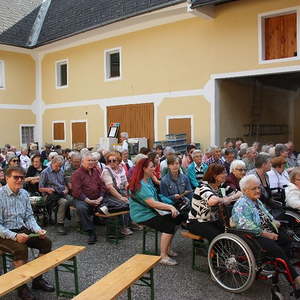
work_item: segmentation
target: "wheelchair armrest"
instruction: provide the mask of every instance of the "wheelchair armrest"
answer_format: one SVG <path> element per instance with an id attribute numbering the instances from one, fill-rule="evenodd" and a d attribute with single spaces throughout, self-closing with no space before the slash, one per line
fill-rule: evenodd
<path id="1" fill-rule="evenodd" d="M 283 224 L 289 224 L 289 222 L 290 221 L 286 220 L 277 219 L 275 220 Z"/>
<path id="2" fill-rule="evenodd" d="M 252 236 L 250 237 L 254 237 L 258 235 L 254 232 L 250 230 L 243 229 L 239 229 L 232 227 L 231 228 L 227 228 L 227 230 L 225 230 L 229 233 L 238 234 L 246 234 Z"/>

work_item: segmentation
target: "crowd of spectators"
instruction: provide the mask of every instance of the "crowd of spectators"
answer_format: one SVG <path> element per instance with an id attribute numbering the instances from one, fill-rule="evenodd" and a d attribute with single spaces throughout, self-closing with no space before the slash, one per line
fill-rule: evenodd
<path id="1" fill-rule="evenodd" d="M 57 234 L 67 234 L 65 219 L 69 217 L 69 206 L 76 207 L 78 221 L 82 229 L 89 234 L 88 243 L 93 244 L 97 242 L 97 238 L 93 218 L 95 212 L 106 214 L 129 209 L 130 213 L 121 217 L 122 235 L 131 236 L 135 230 L 140 230 L 142 225 L 153 227 L 164 233 L 161 238 L 163 263 L 174 266 L 177 262 L 174 258 L 177 254 L 170 248 L 176 226 L 180 224 L 194 233 L 204 236 L 210 241 L 224 229 L 224 224 L 218 219 L 217 204 L 221 202 L 228 205 L 241 197 L 240 180 L 247 174 L 252 174 L 259 180 L 261 191 L 260 200 L 268 207 L 273 195 L 278 195 L 286 187 L 288 195 L 293 194 L 290 198 L 291 206 L 300 208 L 299 189 L 295 183 L 296 174 L 290 181 L 289 173 L 294 170 L 298 175 L 300 162 L 300 154 L 296 153 L 292 141 L 285 144 L 262 144 L 255 142 L 250 146 L 241 139 L 227 139 L 222 147 L 212 146 L 203 151 L 190 144 L 183 155 L 170 147 L 164 148 L 160 145 L 152 150 L 145 148 L 140 149 L 140 153 L 131 161 L 128 150 L 127 134 L 121 133 L 122 146 L 120 150 L 110 152 L 99 149 L 89 149 L 85 148 L 80 150 L 62 149 L 59 145 L 55 146 L 46 144 L 44 149 L 40 153 L 35 144 L 17 151 L 16 147 L 7 145 L 1 149 L 0 160 L 0 185 L 5 187 L 6 181 L 5 172 L 12 167 L 20 166 L 25 170 L 26 174 L 23 186 L 30 196 L 39 196 L 45 199 L 50 222 L 56 222 Z M 53 211 L 56 217 L 53 221 Z"/>

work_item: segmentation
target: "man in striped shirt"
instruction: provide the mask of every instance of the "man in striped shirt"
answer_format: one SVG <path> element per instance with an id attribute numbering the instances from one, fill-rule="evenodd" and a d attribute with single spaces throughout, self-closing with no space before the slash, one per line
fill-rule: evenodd
<path id="1" fill-rule="evenodd" d="M 10 167 L 6 173 L 6 185 L 0 188 L 0 251 L 11 253 L 14 257 L 14 266 L 18 267 L 26 263 L 28 258 L 28 247 L 38 249 L 41 255 L 45 254 L 51 251 L 51 242 L 46 236 L 46 231 L 41 229 L 34 218 L 28 193 L 22 187 L 23 182 L 25 177 L 25 173 L 23 169 L 19 167 Z M 50 292 L 54 292 L 54 288 L 41 276 L 40 276 L 33 280 L 32 287 L 35 289 L 39 289 Z M 31 293 L 27 285 L 24 285 L 18 288 L 18 296 L 24 300 L 32 300 L 36 298 Z"/>

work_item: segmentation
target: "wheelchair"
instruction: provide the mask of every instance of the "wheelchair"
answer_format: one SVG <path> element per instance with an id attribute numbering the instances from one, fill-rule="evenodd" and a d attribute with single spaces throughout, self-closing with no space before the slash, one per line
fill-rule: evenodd
<path id="1" fill-rule="evenodd" d="M 208 265 L 213 280 L 221 287 L 227 291 L 233 293 L 241 293 L 248 290 L 256 279 L 268 280 L 272 280 L 271 295 L 271 300 L 278 300 L 284 299 L 280 291 L 278 284 L 280 275 L 284 275 L 292 290 L 291 295 L 298 296 L 295 292 L 296 291 L 292 276 L 287 264 L 283 259 L 268 257 L 256 240 L 255 237 L 251 231 L 235 229 L 229 227 L 229 218 L 222 216 L 225 223 L 225 233 L 218 235 L 213 239 L 208 248 Z M 300 263 L 296 263 L 295 266 L 300 266 Z"/>

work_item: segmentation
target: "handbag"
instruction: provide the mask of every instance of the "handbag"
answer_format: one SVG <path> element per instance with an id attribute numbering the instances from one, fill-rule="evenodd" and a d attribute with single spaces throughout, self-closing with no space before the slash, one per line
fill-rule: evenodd
<path id="1" fill-rule="evenodd" d="M 119 200 L 110 194 L 106 193 L 103 198 L 103 200 L 100 205 L 95 208 L 96 212 L 103 214 L 101 207 L 106 206 L 108 210 L 109 213 L 114 213 L 124 211 L 128 211 L 129 209 L 129 204 Z"/>

